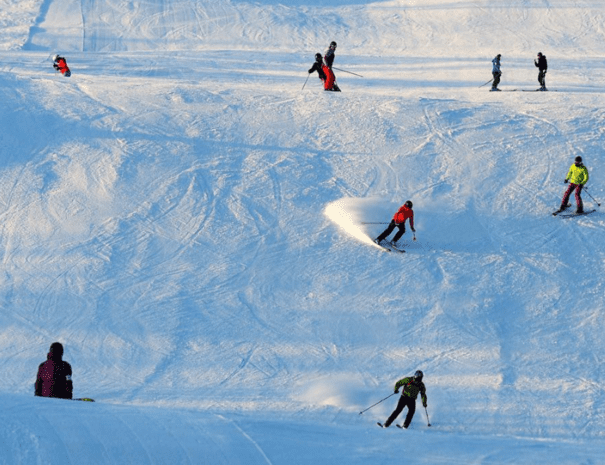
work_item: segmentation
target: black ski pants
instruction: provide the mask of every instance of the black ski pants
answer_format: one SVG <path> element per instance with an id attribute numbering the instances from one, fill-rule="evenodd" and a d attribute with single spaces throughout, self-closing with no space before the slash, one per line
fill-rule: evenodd
<path id="1" fill-rule="evenodd" d="M 493 88 L 497 88 L 498 84 L 500 83 L 501 77 L 501 73 L 494 72 L 493 75 L 493 82 L 492 84 Z"/>
<path id="2" fill-rule="evenodd" d="M 407 405 L 408 409 L 408 412 L 403 425 L 406 429 L 411 422 L 415 412 L 416 406 L 416 400 L 402 394 L 398 402 L 397 406 L 385 423 L 384 426 L 387 427 L 392 423 L 403 410 Z"/>
<path id="3" fill-rule="evenodd" d="M 397 242 L 406 231 L 405 227 L 405 223 L 401 223 L 397 224 L 393 219 L 387 228 L 378 236 L 377 240 L 379 243 L 391 234 L 396 227 L 400 229 L 399 230 L 393 239 L 393 242 Z"/>
<path id="4" fill-rule="evenodd" d="M 540 70 L 538 76 L 538 82 L 540 83 L 541 87 L 546 87 L 545 82 L 546 70 Z"/>

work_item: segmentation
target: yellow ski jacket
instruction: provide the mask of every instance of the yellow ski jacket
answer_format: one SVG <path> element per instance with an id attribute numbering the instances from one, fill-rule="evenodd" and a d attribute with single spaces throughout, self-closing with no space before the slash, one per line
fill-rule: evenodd
<path id="1" fill-rule="evenodd" d="M 570 182 L 574 184 L 579 184 L 584 185 L 588 182 L 589 176 L 587 168 L 582 164 L 576 165 L 575 163 L 571 165 L 565 180 Z"/>

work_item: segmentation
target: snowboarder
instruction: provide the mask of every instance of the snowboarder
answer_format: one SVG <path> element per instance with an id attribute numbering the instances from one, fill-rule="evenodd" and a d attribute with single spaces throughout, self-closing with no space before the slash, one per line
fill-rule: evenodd
<path id="1" fill-rule="evenodd" d="M 308 70 L 309 74 L 313 73 L 314 71 L 318 72 L 319 79 L 324 83 L 324 91 L 341 91 L 335 82 L 335 78 L 334 74 L 331 69 L 324 64 L 322 55 L 318 52 L 315 56 L 316 60 L 310 69 Z"/>
<path id="2" fill-rule="evenodd" d="M 73 384 L 71 379 L 72 373 L 71 365 L 67 362 L 62 360 L 63 352 L 63 345 L 57 341 L 51 344 L 49 352 L 47 356 L 47 361 L 39 365 L 35 387 L 35 396 L 60 398 L 65 399 L 72 399 L 73 395 Z"/>
<path id="3" fill-rule="evenodd" d="M 501 54 L 498 54 L 492 61 L 493 66 L 492 69 L 493 81 L 491 91 L 501 91 L 497 87 L 500 82 L 500 80 L 502 73 L 500 68 L 500 64 Z"/>
<path id="4" fill-rule="evenodd" d="M 335 52 L 337 45 L 336 41 L 332 41 L 327 51 L 326 52 L 324 57 L 325 61 L 327 67 L 331 70 L 335 57 Z"/>
<path id="5" fill-rule="evenodd" d="M 534 62 L 535 66 L 539 68 L 538 81 L 540 84 L 540 91 L 547 91 L 545 83 L 545 76 L 547 72 L 547 61 L 546 56 L 540 52 L 537 54 L 537 58 Z"/>
<path id="6" fill-rule="evenodd" d="M 396 227 L 399 229 L 391 242 L 392 245 L 396 247 L 397 242 L 406 231 L 405 226 L 405 221 L 409 219 L 410 228 L 415 234 L 414 223 L 413 203 L 408 199 L 399 209 L 394 215 L 388 226 L 374 241 L 378 245 L 390 235 Z"/>
<path id="7" fill-rule="evenodd" d="M 389 427 L 392 423 L 403 410 L 406 406 L 408 410 L 405 420 L 403 424 L 403 428 L 408 428 L 414 415 L 416 407 L 416 399 L 419 393 L 421 396 L 423 407 L 427 407 L 426 387 L 422 381 L 423 377 L 423 371 L 417 370 L 413 376 L 402 378 L 395 385 L 395 393 L 399 393 L 399 388 L 403 388 L 403 391 L 395 409 L 383 425 L 384 428 Z"/>
<path id="8" fill-rule="evenodd" d="M 585 167 L 581 156 L 577 156 L 572 164 L 564 181 L 565 184 L 569 182 L 569 186 L 566 190 L 562 199 L 561 205 L 557 213 L 564 210 L 570 206 L 568 203 L 571 193 L 575 190 L 575 197 L 577 209 L 576 208 L 576 213 L 584 213 L 583 204 L 581 197 L 581 191 L 589 179 L 589 174 L 586 165 Z"/>
<path id="9" fill-rule="evenodd" d="M 66 60 L 65 58 L 58 55 L 55 55 L 51 58 L 53 58 L 53 66 L 55 70 L 59 71 L 62 75 L 66 77 L 70 77 L 71 75 L 70 69 L 67 65 Z"/>

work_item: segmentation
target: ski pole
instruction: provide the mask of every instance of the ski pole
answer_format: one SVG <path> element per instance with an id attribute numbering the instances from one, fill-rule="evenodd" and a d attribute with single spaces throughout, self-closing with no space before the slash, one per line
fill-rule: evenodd
<path id="1" fill-rule="evenodd" d="M 304 89 L 309 78 L 310 74 L 308 74 L 304 84 L 301 90 L 301 91 L 304 90 Z"/>
<path id="2" fill-rule="evenodd" d="M 493 80 L 493 78 L 491 79 L 487 82 L 484 84 L 478 87 L 480 88 L 492 82 Z"/>
<path id="3" fill-rule="evenodd" d="M 338 67 L 333 67 L 333 69 L 347 73 L 360 77 L 364 77 L 362 75 L 358 74 L 342 69 L 336 68 Z"/>
<path id="4" fill-rule="evenodd" d="M 431 425 L 429 419 L 429 417 L 427 407 L 425 407 L 425 410 L 427 418 L 427 426 L 430 427 Z"/>
<path id="5" fill-rule="evenodd" d="M 596 200 L 588 191 L 587 188 L 584 188 L 584 190 L 590 197 L 593 201 L 597 203 L 598 206 L 601 206 L 601 204 L 597 201 Z"/>
<path id="6" fill-rule="evenodd" d="M 359 413 L 360 415 L 364 413 L 366 411 L 372 408 L 390 397 L 396 394 L 396 392 L 393 393 L 381 400 L 369 407 L 364 410 L 363 410 Z"/>

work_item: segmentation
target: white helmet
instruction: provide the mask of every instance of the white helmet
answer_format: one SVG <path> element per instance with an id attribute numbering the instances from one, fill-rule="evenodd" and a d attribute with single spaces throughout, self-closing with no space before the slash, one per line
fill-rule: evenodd
<path id="1" fill-rule="evenodd" d="M 56 54 L 52 56 L 52 60 L 55 61 L 56 61 L 59 55 Z"/>

